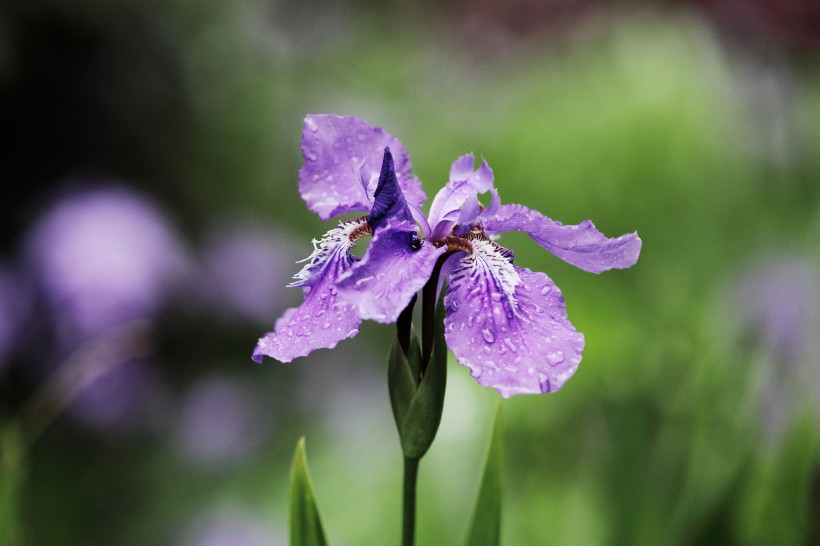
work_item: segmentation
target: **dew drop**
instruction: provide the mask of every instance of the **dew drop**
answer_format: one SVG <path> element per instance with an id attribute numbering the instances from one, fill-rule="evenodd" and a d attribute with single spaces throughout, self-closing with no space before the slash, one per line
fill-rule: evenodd
<path id="1" fill-rule="evenodd" d="M 315 317 L 319 317 L 323 316 L 326 312 L 326 310 L 322 308 L 319 308 L 314 314 Z"/>
<path id="2" fill-rule="evenodd" d="M 328 297 L 328 294 L 324 292 L 323 291 L 320 295 L 320 299 L 324 300 L 325 299 Z"/>
<path id="3" fill-rule="evenodd" d="M 551 352 L 547 354 L 547 359 L 550 365 L 555 366 L 560 363 L 564 361 L 564 355 L 562 351 L 554 351 L 556 352 Z"/>
<path id="4" fill-rule="evenodd" d="M 330 322 L 325 322 L 322 326 L 322 328 L 326 330 L 330 328 L 331 324 Z"/>
<path id="5" fill-rule="evenodd" d="M 493 343 L 495 340 L 495 336 L 493 332 L 489 328 L 485 328 L 481 331 L 483 339 L 488 343 Z"/>
<path id="6" fill-rule="evenodd" d="M 511 338 L 505 338 L 504 341 L 504 345 L 506 345 L 512 352 L 516 352 L 517 348 L 515 344 L 509 339 Z"/>
<path id="7" fill-rule="evenodd" d="M 310 131 L 315 132 L 318 130 L 318 126 L 315 120 L 314 119 L 309 117 L 305 121 L 305 125 Z"/>
<path id="8" fill-rule="evenodd" d="M 548 285 L 544 285 L 541 290 L 540 293 L 542 296 L 546 296 L 547 295 L 551 292 L 552 288 L 552 287 Z"/>

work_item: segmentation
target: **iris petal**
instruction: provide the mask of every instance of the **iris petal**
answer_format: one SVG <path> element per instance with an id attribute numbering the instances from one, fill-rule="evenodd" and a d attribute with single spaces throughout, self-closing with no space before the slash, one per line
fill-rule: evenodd
<path id="1" fill-rule="evenodd" d="M 493 179 L 493 172 L 484 160 L 478 169 L 474 169 L 475 160 L 473 154 L 467 154 L 457 159 L 451 166 L 449 182 L 436 194 L 431 205 L 429 217 L 430 223 L 434 226 L 445 216 L 452 211 L 460 209 L 467 198 L 486 192 L 492 187 Z"/>
<path id="2" fill-rule="evenodd" d="M 445 334 L 448 345 L 461 365 L 467 366 L 478 383 L 495 389 L 504 397 L 520 394 L 552 392 L 558 390 L 575 372 L 582 356 L 584 338 L 568 320 L 563 297 L 559 289 L 547 275 L 514 266 L 494 243 L 484 240 L 473 241 L 474 253 L 462 259 L 460 267 L 449 276 L 445 304 Z"/>
<path id="3" fill-rule="evenodd" d="M 613 268 L 622 269 L 628 268 L 635 264 L 639 256 L 642 243 L 636 232 L 609 239 L 596 229 L 593 223 L 588 220 L 578 225 L 564 225 L 524 206 L 514 204 L 501 206 L 495 216 L 482 219 L 481 223 L 487 233 L 498 233 L 515 230 L 525 232 L 541 246 L 565 261 L 588 272 L 599 273 Z"/>
<path id="4" fill-rule="evenodd" d="M 351 305 L 341 302 L 336 285 L 338 279 L 348 271 L 358 259 L 348 252 L 353 245 L 349 235 L 364 224 L 364 220 L 355 220 L 342 224 L 326 233 L 321 241 L 314 241 L 315 249 L 306 266 L 294 277 L 298 280 L 291 285 L 304 288 L 304 301 L 299 307 L 289 309 L 276 322 L 274 330 L 259 339 L 252 356 L 256 362 L 261 362 L 265 355 L 283 362 L 291 362 L 295 357 L 305 356 L 317 348 L 334 348 L 339 341 L 356 336 L 361 319 Z"/>
<path id="5" fill-rule="evenodd" d="M 360 317 L 383 323 L 393 323 L 418 291 L 422 289 L 430 277 L 438 257 L 447 250 L 443 247 L 439 248 L 419 238 L 414 224 L 391 219 L 386 226 L 377 230 L 365 255 L 337 284 L 342 301 L 355 307 Z"/>
<path id="6" fill-rule="evenodd" d="M 373 204 L 368 221 L 374 229 L 382 226 L 387 223 L 389 219 L 394 218 L 404 222 L 413 222 L 413 217 L 396 176 L 393 157 L 389 149 L 385 147 L 378 183 L 373 196 Z"/>
<path id="7" fill-rule="evenodd" d="M 368 212 L 371 205 L 362 182 L 362 171 L 378 173 L 382 164 L 384 147 L 389 146 L 394 155 L 396 173 L 400 185 L 408 202 L 420 207 L 426 198 L 419 181 L 411 172 L 411 165 L 407 153 L 397 138 L 380 128 L 372 126 L 360 119 L 352 116 L 320 115 L 310 115 L 305 118 L 302 142 L 302 151 L 306 161 L 299 174 L 299 190 L 309 209 L 317 213 L 322 219 L 327 220 L 337 215 L 350 212 Z"/>

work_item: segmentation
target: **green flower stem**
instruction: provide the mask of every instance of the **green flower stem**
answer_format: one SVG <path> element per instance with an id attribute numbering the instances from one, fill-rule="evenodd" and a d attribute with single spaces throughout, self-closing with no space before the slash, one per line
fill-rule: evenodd
<path id="1" fill-rule="evenodd" d="M 418 468 L 420 459 L 416 458 L 404 457 L 403 505 L 402 546 L 413 546 L 415 537 L 416 497 L 416 491 Z"/>
<path id="2" fill-rule="evenodd" d="M 415 373 L 415 389 L 424 389 L 424 393 L 433 393 L 429 389 L 430 383 L 424 381 L 436 341 L 437 328 L 443 328 L 436 323 L 442 319 L 436 315 L 439 278 L 442 266 L 451 253 L 447 253 L 438 258 L 430 278 L 422 290 L 421 361 Z M 419 461 L 429 446 L 428 442 L 418 456 L 405 456 L 404 461 L 402 538 L 402 546 L 413 546 L 415 538 L 416 500 L 416 491 Z M 416 300 L 416 296 L 401 314 L 397 322 L 398 340 L 402 350 L 408 356 L 412 310 Z M 419 406 L 414 404 L 415 396 L 411 402 L 411 414 L 427 423 L 436 410 L 431 414 L 429 408 L 419 414 L 413 413 Z M 433 437 L 437 429 L 441 408 L 439 404 L 432 431 Z M 399 416 L 400 436 L 406 433 L 407 429 Z M 408 449 L 403 436 L 402 441 L 406 454 Z M 444 383 L 441 382 L 441 400 L 443 396 Z"/>
<path id="3" fill-rule="evenodd" d="M 423 376 L 427 368 L 431 355 L 435 337 L 435 317 L 436 313 L 439 278 L 442 266 L 446 260 L 452 253 L 448 252 L 438 258 L 430 278 L 424 287 L 422 293 L 422 351 L 421 374 Z"/>

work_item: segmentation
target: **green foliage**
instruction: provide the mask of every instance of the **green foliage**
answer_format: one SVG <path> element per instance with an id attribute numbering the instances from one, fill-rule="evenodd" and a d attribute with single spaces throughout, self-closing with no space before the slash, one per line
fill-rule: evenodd
<path id="1" fill-rule="evenodd" d="M 436 310 L 435 329 L 433 348 L 426 371 L 420 381 L 416 380 L 420 367 L 421 353 L 417 336 L 412 331 L 408 356 L 404 354 L 397 339 L 391 349 L 388 366 L 388 383 L 392 408 L 401 439 L 402 451 L 407 458 L 419 459 L 427 452 L 436 436 L 442 415 L 447 375 L 447 350 L 443 329 L 444 310 L 443 304 L 439 303 Z"/>
<path id="2" fill-rule="evenodd" d="M 503 454 L 503 442 L 501 412 L 501 403 L 497 402 L 496 408 L 480 486 L 473 511 L 466 541 L 466 546 L 498 546 L 500 542 L 504 475 Z"/>
<path id="3" fill-rule="evenodd" d="M 289 538 L 291 546 L 325 546 L 329 543 L 326 538 L 314 497 L 313 489 L 308 470 L 304 437 L 298 441 L 292 464 L 291 478 L 289 526 Z"/>
<path id="4" fill-rule="evenodd" d="M 17 427 L 13 425 L 0 426 L 0 544 L 16 544 L 20 543 L 19 514 L 19 506 L 24 476 L 22 441 Z"/>

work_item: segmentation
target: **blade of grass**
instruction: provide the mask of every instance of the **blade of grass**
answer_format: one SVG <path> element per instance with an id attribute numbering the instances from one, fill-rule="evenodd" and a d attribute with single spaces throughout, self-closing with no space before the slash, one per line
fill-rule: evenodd
<path id="1" fill-rule="evenodd" d="M 292 465 L 291 476 L 289 526 L 290 546 L 326 546 L 328 542 L 324 532 L 315 500 L 311 481 L 308 469 L 305 447 L 305 440 L 303 436 L 298 441 Z"/>

